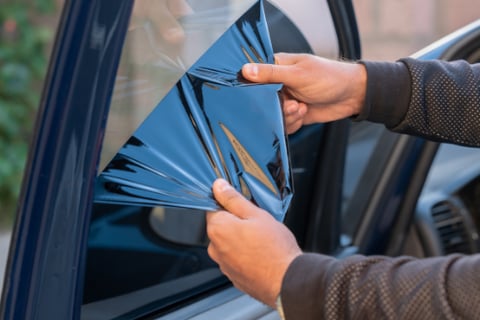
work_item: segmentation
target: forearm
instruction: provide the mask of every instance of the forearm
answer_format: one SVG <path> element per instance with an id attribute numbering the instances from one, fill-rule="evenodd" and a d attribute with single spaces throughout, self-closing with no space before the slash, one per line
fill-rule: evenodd
<path id="1" fill-rule="evenodd" d="M 438 61 L 430 61 L 420 62 L 407 58 L 404 62 L 410 70 L 412 82 L 412 94 L 409 108 L 404 119 L 393 130 L 398 132 L 418 135 L 435 141 L 448 142 L 470 146 L 480 146 L 480 88 L 480 64 L 472 65 L 464 61 L 446 62 Z"/>
<path id="2" fill-rule="evenodd" d="M 354 256 L 343 260 L 338 260 L 322 255 L 306 254 L 299 257 L 291 264 L 284 278 L 281 295 L 286 319 L 361 319 L 365 318 L 382 319 L 473 319 L 480 313 L 480 276 L 477 271 L 480 266 L 480 256 L 469 257 L 455 256 L 425 259 L 420 260 L 408 257 L 391 258 Z"/>
<path id="3" fill-rule="evenodd" d="M 392 128 L 396 126 L 403 120 L 408 109 L 411 95 L 411 88 L 412 84 L 408 68 L 402 63 L 361 61 L 360 63 L 364 65 L 367 71 L 367 83 L 366 94 L 361 112 L 356 119 L 357 121 L 364 120 L 385 124 L 386 128 Z"/>
<path id="4" fill-rule="evenodd" d="M 480 88 L 480 64 L 472 65 L 464 61 L 447 62 L 438 60 L 426 61 L 411 59 L 403 59 L 396 63 L 384 62 L 361 62 L 366 66 L 368 77 L 365 103 L 358 120 L 366 120 L 382 123 L 395 132 L 411 134 L 432 140 L 472 146 L 480 146 Z"/>

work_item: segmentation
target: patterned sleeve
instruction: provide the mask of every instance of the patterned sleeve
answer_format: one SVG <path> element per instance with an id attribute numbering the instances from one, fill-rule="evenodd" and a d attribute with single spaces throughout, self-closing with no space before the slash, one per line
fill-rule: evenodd
<path id="1" fill-rule="evenodd" d="M 367 68 L 368 79 L 367 96 L 364 110 L 358 118 L 383 123 L 390 129 L 396 132 L 410 134 L 436 141 L 453 143 L 470 146 L 480 146 L 480 81 L 480 64 L 471 64 L 462 60 L 450 62 L 438 60 L 430 60 L 424 61 L 407 58 L 394 63 L 382 62 L 362 62 Z"/>
<path id="2" fill-rule="evenodd" d="M 480 255 L 465 256 L 461 255 L 422 259 L 417 259 L 410 257 L 399 257 L 395 258 L 354 256 L 341 260 L 318 254 L 304 254 L 296 259 L 290 266 L 283 280 L 281 297 L 286 320 L 295 319 L 417 319 L 425 320 L 433 319 L 477 319 L 480 312 Z"/>
<path id="3" fill-rule="evenodd" d="M 409 257 L 373 257 L 355 256 L 340 260 L 319 254 L 303 254 L 291 263 L 283 280 L 281 292 L 282 305 L 286 319 L 422 319 L 478 319 L 480 312 L 480 254 L 468 256 L 458 255 L 420 259 Z M 356 119 L 383 123 L 393 131 L 421 136 L 428 139 L 471 146 L 480 146 L 480 64 L 470 64 L 464 61 L 445 62 L 437 60 L 421 61 L 407 58 L 394 63 L 360 61 L 366 66 L 368 77 L 366 102 L 362 112 Z"/>

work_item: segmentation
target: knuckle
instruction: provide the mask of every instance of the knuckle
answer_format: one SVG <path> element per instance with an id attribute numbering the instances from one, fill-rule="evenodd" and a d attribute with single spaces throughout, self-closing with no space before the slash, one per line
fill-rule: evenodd
<path id="1" fill-rule="evenodd" d="M 208 238 L 211 240 L 217 239 L 216 238 L 218 234 L 218 224 L 214 218 L 211 218 L 207 224 L 206 230 Z"/>
<path id="2" fill-rule="evenodd" d="M 279 71 L 280 69 L 274 65 L 268 65 L 269 67 L 269 71 L 267 75 L 269 81 L 277 81 L 277 80 L 280 76 Z"/>
<path id="3" fill-rule="evenodd" d="M 216 241 L 215 240 L 218 236 L 218 226 L 213 223 L 209 223 L 207 226 L 207 234 L 208 238 L 212 241 Z"/>
<path id="4" fill-rule="evenodd" d="M 218 260 L 218 258 L 217 253 L 214 246 L 211 244 L 210 243 L 207 249 L 207 252 L 211 259 L 215 261 L 216 263 Z"/>
<path id="5" fill-rule="evenodd" d="M 233 207 L 235 207 L 235 204 L 238 202 L 239 198 L 238 194 L 234 191 L 232 190 L 227 192 L 223 195 L 222 204 L 227 210 Z"/>

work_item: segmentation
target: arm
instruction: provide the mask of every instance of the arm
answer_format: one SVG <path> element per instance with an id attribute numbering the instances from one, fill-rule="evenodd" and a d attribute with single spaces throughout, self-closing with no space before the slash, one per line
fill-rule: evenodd
<path id="1" fill-rule="evenodd" d="M 393 131 L 415 135 L 433 140 L 473 146 L 480 146 L 480 99 L 480 64 L 472 65 L 464 61 L 447 62 L 438 60 L 424 61 L 406 58 L 394 63 L 363 61 L 359 63 L 339 62 L 308 55 L 276 54 L 276 65 L 245 65 L 242 71 L 245 78 L 257 82 L 279 82 L 284 84 L 284 110 L 287 133 L 293 133 L 305 124 L 332 121 L 348 117 L 356 117 L 356 120 L 366 120 L 383 123 Z"/>
<path id="2" fill-rule="evenodd" d="M 364 107 L 358 118 L 383 123 L 392 131 L 414 135 L 436 141 L 447 142 L 472 146 L 480 146 L 480 88 L 480 64 L 470 64 L 464 61 L 447 62 L 438 60 L 422 61 L 406 58 L 396 63 L 380 62 L 361 62 L 366 66 L 368 77 L 368 83 Z"/>
<path id="3" fill-rule="evenodd" d="M 480 312 L 480 255 L 465 256 L 457 255 L 427 259 L 355 256 L 340 260 L 320 254 L 302 254 L 293 236 L 285 226 L 277 221 L 269 214 L 251 203 L 222 180 L 217 180 L 213 187 L 214 196 L 227 211 L 209 212 L 207 216 L 207 230 L 210 241 L 208 252 L 236 287 L 257 299 L 273 307 L 277 296 L 281 293 L 282 304 L 286 319 L 361 319 L 365 318 L 380 319 L 475 319 Z"/>
<path id="4" fill-rule="evenodd" d="M 464 61 L 445 62 L 437 60 L 421 62 L 411 59 L 405 59 L 401 61 L 408 67 L 412 80 L 412 94 L 409 107 L 404 120 L 391 130 L 399 132 L 418 135 L 433 140 L 472 146 L 480 146 L 480 96 L 480 64 L 472 65 Z"/>
<path id="5" fill-rule="evenodd" d="M 480 255 L 468 256 L 457 255 L 439 258 L 419 259 L 408 257 L 391 258 L 385 257 L 371 257 L 355 256 L 340 260 L 317 254 L 304 254 L 293 261 L 287 271 L 283 281 L 281 296 L 286 319 L 361 319 L 365 318 L 380 319 L 475 319 L 480 311 L 480 298 L 477 293 L 480 289 Z"/>

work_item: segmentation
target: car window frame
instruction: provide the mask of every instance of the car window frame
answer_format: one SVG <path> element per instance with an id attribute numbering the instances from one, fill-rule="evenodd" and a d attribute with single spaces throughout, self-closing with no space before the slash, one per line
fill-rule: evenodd
<path id="1" fill-rule="evenodd" d="M 125 0 L 94 0 L 89 2 L 65 1 L 44 87 L 37 119 L 34 137 L 28 159 L 13 232 L 3 291 L 0 315 L 4 319 L 44 318 L 49 319 L 73 319 L 79 315 L 83 279 L 83 266 L 93 191 L 93 184 L 100 155 L 98 138 L 102 137 L 105 115 L 108 111 L 115 72 L 119 61 L 119 54 L 127 29 L 133 1 Z M 108 61 L 100 68 L 95 68 L 101 61 Z M 76 181 L 76 188 L 66 184 Z M 90 44 L 79 48 L 79 44 Z"/>

